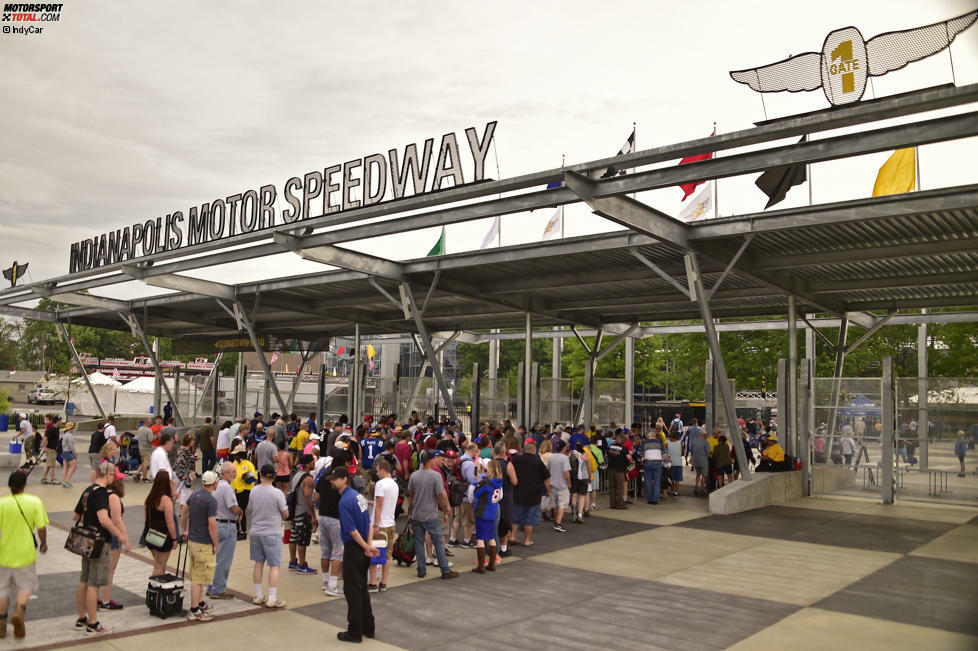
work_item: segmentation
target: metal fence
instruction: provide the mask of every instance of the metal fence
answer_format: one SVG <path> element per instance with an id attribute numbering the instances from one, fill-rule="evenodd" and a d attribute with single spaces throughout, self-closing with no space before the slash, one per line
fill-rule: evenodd
<path id="1" fill-rule="evenodd" d="M 625 380 L 616 378 L 594 378 L 593 383 L 593 421 L 601 425 L 607 425 L 613 422 L 620 426 L 627 426 L 631 423 L 626 423 L 625 404 Z"/>
<path id="2" fill-rule="evenodd" d="M 569 423 L 573 420 L 574 410 L 572 391 L 572 380 L 563 378 L 540 378 L 539 420 L 544 423 Z"/>

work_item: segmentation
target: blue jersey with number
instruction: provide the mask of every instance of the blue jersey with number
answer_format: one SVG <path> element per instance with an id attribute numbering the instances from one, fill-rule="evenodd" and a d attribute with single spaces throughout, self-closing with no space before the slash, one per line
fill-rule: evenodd
<path id="1" fill-rule="evenodd" d="M 493 479 L 484 479 L 477 483 L 473 493 L 475 512 L 477 518 L 489 521 L 494 521 L 498 512 L 498 503 L 502 500 L 503 494 L 503 481 L 500 477 Z"/>
<path id="2" fill-rule="evenodd" d="M 384 444 L 381 439 L 374 437 L 367 437 L 360 442 L 362 455 L 361 462 L 363 468 L 370 469 L 375 459 L 380 456 L 384 448 Z"/>

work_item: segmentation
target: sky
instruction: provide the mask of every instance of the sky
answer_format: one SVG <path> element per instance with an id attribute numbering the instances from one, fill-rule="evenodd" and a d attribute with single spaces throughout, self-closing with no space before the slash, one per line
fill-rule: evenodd
<path id="1" fill-rule="evenodd" d="M 729 78 L 728 71 L 766 64 L 806 51 L 818 51 L 830 30 L 855 24 L 866 40 L 881 32 L 911 28 L 954 17 L 977 7 L 974 0 L 824 2 L 500 2 L 478 5 L 454 2 L 102 2 L 66 0 L 59 22 L 46 24 L 41 35 L 0 34 L 0 117 L 5 126 L 0 162 L 0 263 L 30 262 L 30 282 L 66 274 L 72 242 L 269 183 L 281 186 L 289 177 L 356 158 L 455 132 L 499 121 L 485 175 L 505 178 L 615 154 L 635 124 L 638 150 L 701 137 L 750 127 L 753 122 L 828 107 L 822 91 L 760 95 Z M 978 138 L 921 147 L 921 187 L 925 189 L 978 182 Z M 818 203 L 869 196 L 877 170 L 888 153 L 813 166 L 813 200 Z M 953 81 L 948 51 L 875 79 L 864 98 L 879 97 Z M 235 283 L 324 270 L 324 266 L 284 254 L 258 262 L 187 274 L 220 282 Z M 352 249 L 401 260 L 424 256 L 440 234 L 431 229 L 350 244 Z M 757 174 L 720 181 L 717 193 L 722 216 L 761 211 L 767 198 L 752 186 Z M 978 24 L 958 36 L 950 49 L 957 85 L 978 83 Z M 502 245 L 539 241 L 552 210 L 503 217 Z M 477 249 L 492 220 L 448 226 L 448 253 Z M 566 209 L 565 236 L 620 229 L 578 205 Z M 640 194 L 638 198 L 675 217 L 683 207 L 678 187 Z M 132 282 L 93 291 L 109 297 L 131 298 L 167 292 Z M 808 204 L 808 190 L 799 186 L 779 208 Z"/>

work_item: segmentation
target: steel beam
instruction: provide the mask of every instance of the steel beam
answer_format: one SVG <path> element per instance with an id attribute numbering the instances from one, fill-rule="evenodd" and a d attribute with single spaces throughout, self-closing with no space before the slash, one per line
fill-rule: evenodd
<path id="1" fill-rule="evenodd" d="M 811 419 L 810 415 L 813 411 L 811 388 L 812 368 L 812 359 L 806 358 L 801 360 L 801 385 L 800 394 L 801 416 L 799 454 L 802 464 L 803 497 L 808 497 L 812 495 L 811 469 L 812 457 L 812 451 L 810 437 L 814 424 Z"/>
<path id="2" fill-rule="evenodd" d="M 891 310 L 887 315 L 877 318 L 871 326 L 855 341 L 846 347 L 845 354 L 850 354 L 860 345 L 868 339 L 891 320 L 896 315 L 896 310 Z"/>
<path id="3" fill-rule="evenodd" d="M 625 341 L 625 395 L 624 399 L 625 415 L 625 422 L 623 426 L 627 424 L 630 427 L 635 418 L 634 411 L 635 379 L 634 374 L 634 339 L 629 335 Z"/>
<path id="4" fill-rule="evenodd" d="M 195 406 L 195 414 L 202 406 L 208 391 L 213 383 L 214 385 L 218 374 L 218 367 L 225 353 L 221 352 L 217 354 L 212 370 L 208 375 L 201 393 L 200 397 Z M 217 402 L 218 387 L 215 386 L 214 401 Z"/>
<path id="5" fill-rule="evenodd" d="M 444 401 L 451 420 L 457 419 L 452 400 L 444 381 L 442 370 L 439 366 L 432 343 L 420 311 L 420 307 L 417 303 L 410 285 L 406 282 L 399 285 L 402 292 L 407 299 L 408 306 L 422 342 L 425 354 L 432 370 L 436 385 Z"/>
<path id="6" fill-rule="evenodd" d="M 834 439 L 838 414 L 841 386 L 841 378 L 843 374 L 846 354 L 849 319 L 842 319 L 840 323 L 838 341 L 835 347 L 835 360 L 833 374 L 831 405 L 827 446 L 826 450 L 830 453 Z"/>
<path id="7" fill-rule="evenodd" d="M 58 294 L 51 294 L 49 298 L 54 301 L 80 306 L 95 308 L 101 310 L 119 312 L 129 312 L 131 307 L 131 303 L 114 299 L 75 292 L 67 292 Z"/>
<path id="8" fill-rule="evenodd" d="M 919 450 L 918 460 L 919 464 L 919 470 L 926 471 L 929 467 L 929 415 L 928 411 L 929 395 L 929 378 L 927 324 L 921 324 L 918 328 L 917 338 L 918 370 L 917 374 L 918 380 L 917 394 L 918 398 L 918 424 L 917 431 Z"/>
<path id="9" fill-rule="evenodd" d="M 523 423 L 529 432 L 533 424 L 532 420 L 532 405 L 533 401 L 532 397 L 534 386 L 532 379 L 532 363 L 533 359 L 532 344 L 532 319 L 531 314 L 527 311 L 526 319 L 524 351 L 523 378 L 523 394 L 521 397 L 523 408 Z"/>
<path id="10" fill-rule="evenodd" d="M 684 286 L 676 280 L 671 275 L 633 248 L 630 252 L 636 259 L 674 287 L 683 295 L 688 299 L 690 295 L 688 288 Z"/>
<path id="11" fill-rule="evenodd" d="M 596 198 L 600 183 L 570 171 L 565 173 L 564 184 L 589 205 L 596 214 L 616 222 L 632 230 L 683 248 L 687 248 L 689 226 L 684 223 L 641 202 L 626 196 L 609 196 L 602 198 Z"/>
<path id="12" fill-rule="evenodd" d="M 80 373 L 84 379 L 88 390 L 99 411 L 100 417 L 105 418 L 109 415 L 102 405 L 92 385 L 87 372 L 76 349 L 72 338 L 64 323 L 58 322 L 57 325 L 60 331 L 63 340 L 68 346 L 76 365 L 78 366 Z M 70 374 L 69 376 L 69 391 L 70 389 Z"/>
<path id="13" fill-rule="evenodd" d="M 288 415 L 292 412 L 294 404 L 294 400 L 302 379 L 303 373 L 306 366 L 316 352 L 312 350 L 311 343 L 306 351 L 302 351 L 300 346 L 300 364 L 297 370 L 296 377 L 293 382 L 286 405 L 287 409 L 284 410 L 283 417 Z"/>
<path id="14" fill-rule="evenodd" d="M 174 274 L 147 275 L 147 268 L 135 265 L 125 265 L 121 268 L 124 274 L 147 285 L 210 297 L 228 300 L 233 300 L 235 296 L 235 288 L 230 285 Z"/>
<path id="15" fill-rule="evenodd" d="M 157 378 L 172 406 L 175 419 L 179 427 L 186 427 L 186 422 L 182 415 L 178 402 L 174 396 L 162 375 L 162 371 L 156 351 L 150 344 L 142 327 L 135 316 L 129 313 L 123 312 L 119 312 L 119 316 L 129 327 L 133 335 L 140 340 L 152 364 Z M 157 409 L 156 415 L 161 415 L 161 410 Z"/>
<path id="16" fill-rule="evenodd" d="M 686 255 L 687 266 L 692 272 L 691 284 L 695 286 L 696 301 L 700 309 L 702 321 L 706 330 L 706 335 L 719 385 L 723 398 L 729 428 L 728 439 L 732 441 L 741 474 L 741 479 L 746 480 L 752 479 L 745 452 L 739 430 L 735 408 L 735 397 L 731 389 L 726 370 L 723 356 L 708 299 L 699 270 L 698 260 L 696 254 L 691 252 Z"/>
<path id="17" fill-rule="evenodd" d="M 307 246 L 302 238 L 276 231 L 273 235 L 274 242 L 295 253 L 304 259 L 329 265 L 360 272 L 373 276 L 378 276 L 398 280 L 402 279 L 404 274 L 403 266 L 399 263 L 335 246 Z"/>
<path id="18" fill-rule="evenodd" d="M 58 320 L 56 313 L 44 310 L 5 305 L 0 305 L 0 315 L 17 318 L 38 320 L 57 324 Z"/>
<path id="19" fill-rule="evenodd" d="M 735 267 L 738 261 L 746 250 L 755 236 L 752 232 L 745 236 L 741 245 L 731 260 L 727 264 L 720 276 L 715 282 L 710 289 L 708 298 L 712 298 L 728 275 L 731 270 Z"/>
<path id="20" fill-rule="evenodd" d="M 799 426 L 798 409 L 799 405 L 798 394 L 798 357 L 797 334 L 797 309 L 795 297 L 789 295 L 788 334 L 788 358 L 787 362 L 788 378 L 787 422 L 790 441 L 791 452 L 792 456 L 798 456 L 798 438 Z"/>
<path id="21" fill-rule="evenodd" d="M 892 504 L 895 498 L 894 483 L 894 401 L 894 393 L 892 363 L 892 358 L 888 356 L 882 360 L 881 414 L 882 428 L 880 446 L 881 444 L 881 470 L 882 500 L 884 504 Z"/>

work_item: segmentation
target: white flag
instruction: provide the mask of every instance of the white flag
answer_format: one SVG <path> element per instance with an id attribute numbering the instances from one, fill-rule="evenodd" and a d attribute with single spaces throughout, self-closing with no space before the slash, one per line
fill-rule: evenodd
<path id="1" fill-rule="evenodd" d="M 485 249 L 494 245 L 500 245 L 500 216 L 496 216 L 493 221 L 489 230 L 484 237 L 480 246 L 480 249 Z"/>
<path id="2" fill-rule="evenodd" d="M 680 213 L 679 219 L 686 222 L 696 221 L 705 218 L 712 217 L 714 207 L 713 194 L 713 186 L 709 182 Z"/>
<path id="3" fill-rule="evenodd" d="M 542 238 L 544 241 L 563 236 L 563 206 L 558 206 L 553 215 L 550 219 L 547 224 Z"/>

